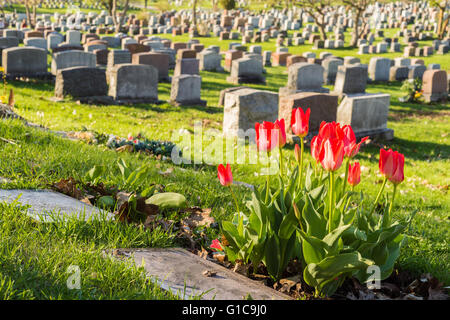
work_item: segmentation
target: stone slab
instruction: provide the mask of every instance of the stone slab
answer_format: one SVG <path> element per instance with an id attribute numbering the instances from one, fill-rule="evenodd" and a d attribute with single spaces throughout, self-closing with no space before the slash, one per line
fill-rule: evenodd
<path id="1" fill-rule="evenodd" d="M 204 300 L 241 300 L 249 294 L 254 300 L 290 300 L 291 298 L 262 284 L 243 276 L 213 262 L 201 258 L 183 249 L 179 248 L 160 249 L 158 248 L 147 248 L 145 249 L 120 249 L 120 253 L 133 259 L 137 266 L 141 266 L 143 261 L 147 275 L 155 282 L 164 289 L 176 293 L 181 293 L 186 299 L 195 295 L 205 294 L 200 297 Z M 208 277 L 202 274 L 207 270 L 217 273 L 212 277 Z"/>
<path id="2" fill-rule="evenodd" d="M 0 201 L 10 203 L 14 202 L 20 196 L 17 202 L 23 205 L 30 205 L 31 207 L 27 210 L 27 214 L 33 218 L 41 222 L 53 222 L 55 217 L 58 215 L 62 218 L 75 216 L 79 219 L 87 221 L 92 217 L 104 217 L 108 220 L 112 220 L 114 216 L 110 213 L 84 203 L 78 200 L 63 194 L 49 190 L 21 190 L 17 189 L 7 190 L 0 189 Z"/>

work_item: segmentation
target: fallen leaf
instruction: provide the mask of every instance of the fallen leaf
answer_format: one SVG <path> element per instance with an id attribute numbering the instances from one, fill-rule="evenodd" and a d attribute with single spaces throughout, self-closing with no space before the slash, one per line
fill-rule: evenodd
<path id="1" fill-rule="evenodd" d="M 189 227 L 189 228 L 194 229 L 199 226 L 204 226 L 208 227 L 213 223 L 215 222 L 214 218 L 210 216 L 211 212 L 211 208 L 202 209 L 198 207 L 193 207 L 185 210 L 185 212 L 191 212 L 190 216 L 183 220 L 182 224 Z"/>
<path id="2" fill-rule="evenodd" d="M 84 198 L 83 193 L 84 192 L 77 187 L 77 181 L 72 177 L 67 178 L 69 179 L 62 179 L 51 186 L 57 191 L 77 199 L 80 200 Z"/>

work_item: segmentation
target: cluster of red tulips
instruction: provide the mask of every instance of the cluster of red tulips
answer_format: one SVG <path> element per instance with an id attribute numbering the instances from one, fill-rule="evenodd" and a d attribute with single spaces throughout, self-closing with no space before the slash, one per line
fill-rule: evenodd
<path id="1" fill-rule="evenodd" d="M 369 137 L 365 137 L 358 143 L 351 125 L 342 126 L 335 122 L 328 123 L 322 122 L 318 134 L 311 141 L 311 154 L 317 165 L 321 165 L 324 171 L 329 172 L 330 188 L 334 187 L 334 172 L 338 170 L 346 159 L 344 186 L 344 192 L 347 182 L 353 188 L 359 184 L 361 171 L 359 162 L 350 163 L 350 160 L 358 154 L 360 147 Z M 283 161 L 282 149 L 286 143 L 285 119 L 281 119 L 274 122 L 255 123 L 257 150 L 270 154 L 272 150 L 278 147 L 280 152 L 280 173 L 283 173 L 282 169 Z M 384 175 L 385 179 L 376 199 L 375 204 L 381 195 L 388 180 L 394 184 L 394 190 L 391 205 L 395 196 L 396 186 L 404 180 L 404 156 L 396 151 L 380 149 L 379 172 Z M 296 108 L 292 110 L 291 124 L 292 132 L 300 138 L 300 146 L 296 143 L 294 154 L 299 166 L 299 187 L 301 187 L 302 181 L 303 157 L 304 144 L 303 140 L 309 131 L 310 108 L 304 112 L 302 108 Z M 230 164 L 225 165 L 220 164 L 218 168 L 218 176 L 222 185 L 229 187 L 232 183 L 233 179 Z M 239 204 L 232 192 L 237 208 Z M 269 176 L 267 176 L 267 183 L 269 186 Z"/>

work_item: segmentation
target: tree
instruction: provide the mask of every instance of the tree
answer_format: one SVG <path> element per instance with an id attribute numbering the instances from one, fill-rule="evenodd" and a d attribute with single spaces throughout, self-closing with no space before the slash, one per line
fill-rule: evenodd
<path id="1" fill-rule="evenodd" d="M 309 14 L 314 20 L 319 29 L 322 40 L 326 40 L 327 36 L 325 30 L 325 16 L 327 12 L 328 8 L 330 8 L 332 4 L 332 0 L 296 0 L 295 3 L 298 7 L 299 6 Z"/>
<path id="2" fill-rule="evenodd" d="M 358 39 L 360 35 L 359 30 L 359 22 L 369 4 L 373 2 L 373 0 L 342 0 L 343 3 L 352 9 L 354 13 L 353 20 L 353 24 L 354 24 L 352 33 L 351 46 L 355 47 L 357 44 Z"/>
<path id="3" fill-rule="evenodd" d="M 122 11 L 119 15 L 119 19 L 117 20 L 118 0 L 112 0 L 113 3 L 112 8 L 112 14 L 113 20 L 115 27 L 116 32 L 120 32 L 122 26 L 128 10 L 129 6 L 129 0 L 123 0 L 122 2 L 123 8 L 122 6 Z"/>
<path id="4" fill-rule="evenodd" d="M 223 9 L 227 10 L 231 10 L 235 8 L 236 7 L 236 3 L 235 0 L 220 0 L 219 2 Z"/>
<path id="5" fill-rule="evenodd" d="M 429 3 L 434 6 L 438 7 L 439 11 L 438 18 L 438 26 L 437 35 L 439 39 L 443 39 L 445 31 L 448 25 L 450 16 L 449 14 L 444 20 L 444 15 L 447 8 L 450 4 L 450 1 L 445 1 L 433 0 Z"/>

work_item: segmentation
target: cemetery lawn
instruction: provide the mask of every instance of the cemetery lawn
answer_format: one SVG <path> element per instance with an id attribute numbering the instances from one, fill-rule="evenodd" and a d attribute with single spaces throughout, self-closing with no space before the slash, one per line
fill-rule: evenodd
<path id="1" fill-rule="evenodd" d="M 180 246 L 173 233 L 161 230 L 147 231 L 140 227 L 113 222 L 95 221 L 90 223 L 71 221 L 65 224 L 39 224 L 26 217 L 25 209 L 0 203 L 0 298 L 47 299 L 167 299 L 176 297 L 147 282 L 143 270 L 104 258 L 103 249 Z M 388 127 L 394 129 L 395 140 L 363 146 L 357 157 L 362 166 L 361 183 L 356 190 L 364 189 L 373 200 L 383 179 L 378 173 L 379 147 L 386 146 L 405 154 L 405 180 L 400 186 L 394 209 L 396 216 L 402 217 L 418 210 L 408 233 L 408 242 L 402 249 L 397 268 L 417 274 L 430 273 L 438 278 L 446 286 L 450 285 L 450 264 L 449 249 L 450 199 L 448 192 L 450 181 L 450 104 L 438 104 L 430 105 L 402 103 L 398 99 L 404 95 L 399 82 L 384 84 L 368 84 L 367 92 L 380 92 L 392 94 Z M 116 162 L 122 158 L 133 168 L 149 163 L 151 170 L 143 188 L 154 183 L 164 185 L 166 191 L 179 192 L 186 196 L 189 206 L 211 208 L 212 215 L 218 222 L 231 217 L 234 208 L 229 191 L 218 183 L 216 165 L 175 165 L 171 162 L 160 161 L 143 154 L 118 153 L 103 146 L 89 145 L 80 141 L 70 141 L 48 132 L 27 127 L 17 120 L 1 120 L 0 125 L 0 175 L 0 188 L 47 188 L 61 179 L 70 177 L 83 178 L 94 165 L 109 168 L 101 180 L 108 185 L 120 185 L 121 177 Z M 165 103 L 159 105 L 101 106 L 79 104 L 73 101 L 55 103 L 49 100 L 54 94 L 54 84 L 41 82 L 9 82 L 7 88 L 13 88 L 15 96 L 15 111 L 28 120 L 54 130 L 78 131 L 84 128 L 106 134 L 114 134 L 124 137 L 140 133 L 148 139 L 173 140 L 171 135 L 185 129 L 192 133 L 195 121 L 202 121 L 204 132 L 209 129 L 222 130 L 223 108 L 217 107 L 220 90 L 234 86 L 226 82 L 226 73 L 202 72 L 202 98 L 208 101 L 208 107 L 175 107 Z M 276 91 L 287 83 L 286 67 L 268 67 L 266 76 L 268 85 L 248 85 L 255 88 Z M 265 178 L 255 175 L 258 165 L 232 165 L 234 180 L 254 184 L 262 183 Z M 80 265 L 83 290 L 68 290 L 66 286 L 67 275 L 66 270 L 69 265 Z M 326 50 L 338 56 L 353 55 L 359 57 L 366 64 L 373 55 L 359 56 L 354 49 L 345 48 L 338 50 Z M 440 63 L 442 69 L 449 70 L 450 62 L 447 56 L 424 57 L 425 63 Z M 170 94 L 170 84 L 161 83 L 158 88 L 159 100 L 168 101 Z M 235 186 L 238 199 L 243 202 L 250 198 L 250 190 L 243 186 Z M 218 44 L 225 51 L 230 41 L 217 42 L 217 38 L 200 38 L 202 45 Z M 288 48 L 293 53 L 312 51 L 310 45 Z M 274 38 L 269 44 L 263 43 L 263 50 L 274 50 Z M 293 160 L 293 146 L 287 146 L 287 155 Z M 174 37 L 167 35 L 171 39 L 187 41 L 183 36 Z M 402 54 L 398 53 L 380 55 L 391 58 Z M 170 219 L 181 219 L 172 212 Z M 172 168 L 173 173 L 161 174 Z M 204 141 L 203 148 L 209 144 Z"/>

